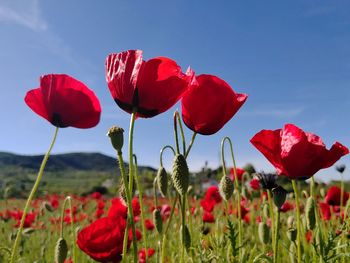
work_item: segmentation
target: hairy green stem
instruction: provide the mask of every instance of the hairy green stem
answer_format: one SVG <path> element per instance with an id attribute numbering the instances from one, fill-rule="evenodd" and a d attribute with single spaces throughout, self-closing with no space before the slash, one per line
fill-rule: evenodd
<path id="1" fill-rule="evenodd" d="M 273 202 L 272 193 L 270 189 L 267 190 L 268 198 L 269 210 L 271 221 L 272 226 L 276 225 L 275 224 L 275 220 L 273 208 Z M 275 238 L 274 229 L 275 231 L 274 227 L 271 228 L 272 244 L 276 243 L 275 242 Z"/>
<path id="2" fill-rule="evenodd" d="M 229 137 L 225 137 L 222 139 L 221 146 L 221 158 L 223 167 L 224 175 L 225 177 L 226 175 L 226 170 L 224 154 L 224 149 L 225 141 L 228 141 L 230 147 L 230 151 L 233 164 L 234 176 L 235 180 L 234 181 L 235 186 L 237 195 L 237 200 L 238 220 L 238 231 L 239 251 L 239 260 L 241 260 L 242 253 L 241 250 L 243 242 L 242 237 L 242 228 L 241 207 L 241 199 L 240 186 L 238 181 L 237 170 L 232 143 L 231 139 Z"/>
<path id="3" fill-rule="evenodd" d="M 46 165 L 48 159 L 50 155 L 52 149 L 56 140 L 57 135 L 59 128 L 57 127 L 56 126 L 53 138 L 48 150 L 44 157 L 39 170 L 36 180 L 29 196 L 26 202 L 23 212 L 20 224 L 13 247 L 11 253 L 10 263 L 14 263 L 16 255 L 16 253 L 22 233 L 25 220 L 29 207 L 33 199 L 38 188 L 43 175 L 44 169 Z"/>
<path id="4" fill-rule="evenodd" d="M 128 224 L 130 224 L 132 228 L 133 252 L 134 260 L 135 263 L 137 262 L 137 246 L 136 233 L 136 229 L 134 221 L 134 217 L 132 207 L 132 199 L 131 195 L 130 190 L 127 185 L 128 182 L 125 170 L 125 167 L 121 151 L 117 151 L 117 154 L 120 171 L 124 185 L 127 202 L 128 212 L 128 216 L 126 224 L 126 227 L 124 235 L 123 246 L 123 262 L 125 262 L 127 250 L 128 234 Z"/>
<path id="5" fill-rule="evenodd" d="M 183 153 L 185 156 L 186 152 L 186 142 L 183 128 L 181 118 L 178 111 L 177 112 L 176 110 L 175 115 L 179 124 L 181 137 L 182 139 Z"/>
<path id="6" fill-rule="evenodd" d="M 299 194 L 297 186 L 295 180 L 292 180 L 292 184 L 294 192 L 295 199 L 296 205 L 297 226 L 297 262 L 299 263 L 303 262 L 301 260 L 301 224 L 300 211 Z"/>
<path id="7" fill-rule="evenodd" d="M 187 149 L 184 157 L 187 158 L 192 147 L 196 137 L 197 133 L 195 132 L 194 132 L 191 139 L 188 149 Z"/>
<path id="8" fill-rule="evenodd" d="M 278 261 L 278 247 L 279 235 L 280 219 L 280 210 L 281 209 L 277 208 L 277 217 L 276 222 L 275 235 L 274 252 L 274 263 L 277 263 Z"/>
<path id="9" fill-rule="evenodd" d="M 144 210 L 143 199 L 143 191 L 142 186 L 139 179 L 138 173 L 138 169 L 137 158 L 135 154 L 132 156 L 134 157 L 135 171 L 135 176 L 136 186 L 138 191 L 140 207 L 141 215 L 141 222 L 143 239 L 146 253 L 146 262 L 148 258 L 148 252 L 147 248 L 148 248 L 146 231 L 145 222 Z"/>

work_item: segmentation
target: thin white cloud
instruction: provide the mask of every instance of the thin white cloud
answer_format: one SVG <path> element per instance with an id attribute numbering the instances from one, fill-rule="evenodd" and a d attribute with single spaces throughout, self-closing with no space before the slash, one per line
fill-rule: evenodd
<path id="1" fill-rule="evenodd" d="M 42 18 L 41 14 L 38 0 L 29 0 L 25 1 L 11 0 L 5 0 L 0 2 L 0 22 L 13 23 L 20 25 L 35 31 L 44 31 L 48 28 L 46 21 Z"/>
<path id="2" fill-rule="evenodd" d="M 258 109 L 242 112 L 241 114 L 245 116 L 251 116 L 258 117 L 256 116 L 267 117 L 286 118 L 295 117 L 300 115 L 304 111 L 304 107 L 296 107 L 298 108 L 286 109 Z"/>

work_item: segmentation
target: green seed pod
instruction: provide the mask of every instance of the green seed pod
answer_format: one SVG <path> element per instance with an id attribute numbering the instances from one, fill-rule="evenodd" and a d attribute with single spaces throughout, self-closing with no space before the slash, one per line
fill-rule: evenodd
<path id="1" fill-rule="evenodd" d="M 232 180 L 227 176 L 223 176 L 220 181 L 219 188 L 220 195 L 221 195 L 224 200 L 228 201 L 232 195 L 234 190 L 234 185 Z"/>
<path id="2" fill-rule="evenodd" d="M 123 134 L 124 130 L 123 129 L 119 127 L 114 126 L 110 128 L 107 134 L 107 136 L 109 136 L 113 147 L 116 151 L 121 152 L 123 145 L 124 141 Z"/>
<path id="3" fill-rule="evenodd" d="M 163 197 L 165 197 L 167 195 L 168 183 L 168 178 L 167 173 L 164 167 L 160 167 L 157 173 L 157 180 L 158 188 Z"/>
<path id="4" fill-rule="evenodd" d="M 310 230 L 314 229 L 316 221 L 315 209 L 316 203 L 315 205 L 315 201 L 313 197 L 309 197 L 307 200 L 305 208 L 306 220 L 307 229 Z"/>
<path id="5" fill-rule="evenodd" d="M 269 243 L 270 235 L 270 230 L 266 223 L 262 222 L 260 222 L 258 226 L 258 230 L 259 238 L 262 244 L 266 244 L 265 245 Z"/>
<path id="6" fill-rule="evenodd" d="M 55 263 L 64 263 L 65 260 L 67 256 L 68 251 L 68 247 L 66 242 L 64 238 L 59 238 L 56 244 L 55 251 Z"/>
<path id="7" fill-rule="evenodd" d="M 174 159 L 173 164 L 173 169 L 172 178 L 174 186 L 178 193 L 183 196 L 187 191 L 189 184 L 189 171 L 186 160 L 183 155 L 179 154 L 177 154 Z"/>
<path id="8" fill-rule="evenodd" d="M 287 230 L 287 236 L 290 241 L 293 242 L 296 240 L 297 236 L 297 230 L 293 228 L 291 228 Z"/>
<path id="9" fill-rule="evenodd" d="M 287 192 L 282 186 L 278 186 L 272 189 L 274 203 L 278 208 L 279 210 L 282 207 L 285 202 L 287 194 Z"/>
<path id="10" fill-rule="evenodd" d="M 187 251 L 188 251 L 191 246 L 191 238 L 189 230 L 185 224 L 184 234 L 183 243 Z M 182 226 L 181 229 L 181 235 L 183 234 L 182 230 Z"/>
<path id="11" fill-rule="evenodd" d="M 153 220 L 155 224 L 156 229 L 159 234 L 162 234 L 162 230 L 163 224 L 160 211 L 157 209 L 156 208 L 153 212 Z"/>

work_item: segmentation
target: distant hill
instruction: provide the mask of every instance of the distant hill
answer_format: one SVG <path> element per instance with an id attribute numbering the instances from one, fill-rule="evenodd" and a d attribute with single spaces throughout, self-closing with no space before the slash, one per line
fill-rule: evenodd
<path id="1" fill-rule="evenodd" d="M 46 166 L 42 183 L 46 187 L 41 187 L 50 192 L 71 192 L 80 194 L 88 192 L 94 187 L 98 187 L 103 185 L 115 187 L 120 174 L 119 172 L 118 163 L 115 158 L 99 153 L 68 153 L 64 154 L 54 154 L 50 156 Z M 0 152 L 0 191 L 9 185 L 17 192 L 26 191 L 31 187 L 34 180 L 39 169 L 44 156 L 42 155 L 21 155 L 5 152 Z M 146 166 L 139 166 L 139 174 L 157 172 L 154 168 Z M 126 162 L 126 169 L 128 166 Z"/>

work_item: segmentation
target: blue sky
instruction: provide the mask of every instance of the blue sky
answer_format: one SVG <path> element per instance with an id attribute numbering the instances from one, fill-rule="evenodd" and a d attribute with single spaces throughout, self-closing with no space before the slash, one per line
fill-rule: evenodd
<path id="1" fill-rule="evenodd" d="M 109 53 L 132 49 L 143 49 L 145 60 L 157 56 L 167 56 L 177 61 L 184 70 L 190 65 L 198 74 L 205 73 L 216 75 L 228 82 L 235 91 L 249 94 L 249 98 L 243 107 L 221 131 L 212 136 L 198 136 L 189 160 L 190 170 L 199 169 L 207 160 L 213 168 L 219 164 L 219 148 L 222 137 L 229 136 L 233 140 L 237 161 L 240 166 L 251 161 L 258 170 L 274 170 L 267 160 L 249 143 L 249 138 L 262 129 L 277 129 L 288 123 L 293 123 L 308 131 L 318 134 L 323 138 L 328 147 L 336 140 L 350 147 L 350 125 L 348 115 L 350 104 L 350 4 L 346 1 L 222 1 L 160 1 L 76 1 L 0 0 L 0 119 L 2 124 L 0 131 L 0 150 L 24 154 L 45 153 L 54 131 L 53 127 L 43 119 L 33 113 L 25 104 L 23 99 L 27 91 L 38 86 L 39 75 L 50 73 L 66 73 L 82 81 L 95 91 L 101 102 L 103 111 L 101 122 L 96 128 L 85 130 L 71 128 L 61 129 L 53 152 L 96 151 L 110 155 L 114 153 L 105 134 L 110 126 L 117 125 L 128 129 L 130 116 L 118 108 L 110 96 L 105 80 L 104 60 Z M 172 114 L 176 108 L 182 108 L 178 104 L 168 112 L 151 119 L 140 119 L 136 121 L 135 140 L 135 150 L 140 163 L 155 166 L 159 164 L 159 151 L 163 145 L 173 143 Z M 333 167 L 317 174 L 319 179 L 338 178 Z M 349 156 L 345 156 L 339 163 L 349 164 Z M 171 156 L 166 154 L 165 164 L 169 165 Z M 187 130 L 188 141 L 192 134 Z"/>

